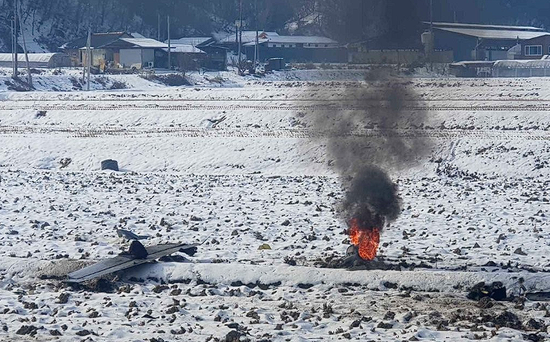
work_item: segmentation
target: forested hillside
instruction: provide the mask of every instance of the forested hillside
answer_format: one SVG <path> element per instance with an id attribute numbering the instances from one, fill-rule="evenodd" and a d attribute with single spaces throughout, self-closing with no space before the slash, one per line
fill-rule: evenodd
<path id="1" fill-rule="evenodd" d="M 239 0 L 24 0 L 20 0 L 25 37 L 29 42 L 31 50 L 55 50 L 65 42 L 85 35 L 89 28 L 95 31 L 120 31 L 138 32 L 146 36 L 157 37 L 159 15 L 161 19 L 161 38 L 166 39 L 166 16 L 171 15 L 171 33 L 173 38 L 188 35 L 207 35 L 216 30 L 230 30 L 239 16 Z M 258 27 L 263 30 L 271 30 L 293 34 L 322 34 L 344 42 L 381 38 L 396 45 L 410 44 L 417 42 L 422 20 L 429 20 L 429 0 L 242 0 L 244 18 L 248 29 Z M 434 0 L 434 20 L 503 24 L 532 25 L 550 28 L 550 7 L 547 0 Z M 0 0 L 0 51 L 10 51 L 10 24 L 13 0 Z"/>

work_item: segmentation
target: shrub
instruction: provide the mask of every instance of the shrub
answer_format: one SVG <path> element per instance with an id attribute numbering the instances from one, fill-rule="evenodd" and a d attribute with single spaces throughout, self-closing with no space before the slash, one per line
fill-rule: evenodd
<path id="1" fill-rule="evenodd" d="M 71 76 L 70 78 L 69 76 L 69 81 L 72 83 L 74 91 L 75 90 L 82 90 L 82 85 L 81 80 L 73 76 Z"/>
<path id="2" fill-rule="evenodd" d="M 187 86 L 191 84 L 184 75 L 180 74 L 170 74 L 162 75 L 147 74 L 139 76 L 149 81 L 160 83 L 169 86 Z"/>
<path id="3" fill-rule="evenodd" d="M 109 89 L 111 90 L 122 89 L 126 89 L 128 87 L 126 83 L 121 81 L 114 81 L 110 87 Z"/>

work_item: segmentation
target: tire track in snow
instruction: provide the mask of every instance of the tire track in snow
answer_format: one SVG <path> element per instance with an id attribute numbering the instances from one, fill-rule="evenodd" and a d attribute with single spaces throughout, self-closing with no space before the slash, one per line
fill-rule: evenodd
<path id="1" fill-rule="evenodd" d="M 247 101 L 240 101 L 225 100 L 221 101 L 203 100 L 195 101 L 179 101 L 183 104 L 163 104 L 154 103 L 132 104 L 121 101 L 110 103 L 106 101 L 99 103 L 92 101 L 78 101 L 82 103 L 69 103 L 70 101 L 54 104 L 42 103 L 24 103 L 20 102 L 8 103 L 0 103 L 0 110 L 18 110 L 69 111 L 103 111 L 136 110 L 181 111 L 193 111 L 197 110 L 220 111 L 252 110 L 263 111 L 269 110 L 286 111 L 323 111 L 346 110 L 364 110 L 370 108 L 381 108 L 378 106 L 347 104 L 341 101 L 328 100 L 323 104 L 296 104 L 296 100 L 275 100 L 271 101 L 260 100 L 256 102 L 280 102 L 276 104 L 252 104 Z M 405 107 L 407 111 L 481 111 L 514 112 L 518 111 L 525 112 L 550 112 L 550 104 L 539 104 L 535 105 L 450 105 L 443 106 L 439 105 L 413 106 Z M 211 102 L 244 102 L 240 104 L 211 104 Z"/>
<path id="2" fill-rule="evenodd" d="M 142 138 L 164 136 L 168 136 L 188 138 L 268 138 L 291 139 L 308 139 L 332 136 L 345 138 L 354 137 L 400 137 L 413 139 L 418 138 L 453 139 L 468 138 L 498 140 L 518 139 L 523 140 L 550 140 L 550 132 L 546 131 L 534 130 L 525 131 L 509 130 L 500 131 L 496 130 L 463 130 L 451 129 L 447 130 L 433 129 L 409 129 L 397 131 L 371 130 L 355 131 L 344 135 L 329 131 L 321 132 L 305 129 L 223 129 L 183 127 L 140 128 L 132 127 L 101 127 L 93 128 L 50 126 L 35 126 L 21 125 L 19 126 L 0 126 L 0 135 L 6 136 L 17 135 L 58 135 L 81 138 L 121 137 L 128 138 Z"/>

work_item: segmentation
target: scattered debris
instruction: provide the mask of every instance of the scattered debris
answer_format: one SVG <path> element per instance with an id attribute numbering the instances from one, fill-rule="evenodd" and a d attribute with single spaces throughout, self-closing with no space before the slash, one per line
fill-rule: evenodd
<path id="1" fill-rule="evenodd" d="M 518 248 L 514 251 L 514 254 L 523 255 L 521 256 L 525 256 L 528 254 L 524 252 L 521 248 L 522 247 Z"/>
<path id="2" fill-rule="evenodd" d="M 71 164 L 72 160 L 71 158 L 63 158 L 59 160 L 60 168 L 63 169 L 67 167 Z"/>
<path id="3" fill-rule="evenodd" d="M 46 117 L 47 111 L 43 110 L 40 110 L 35 114 L 35 118 L 41 118 Z"/>
<path id="4" fill-rule="evenodd" d="M 119 171 L 119 169 L 118 162 L 115 160 L 109 159 L 107 160 L 103 160 L 101 163 L 101 170 L 106 170 Z"/>
<path id="5" fill-rule="evenodd" d="M 120 237 L 122 237 L 128 240 L 142 240 L 147 239 L 150 237 L 147 235 L 137 235 L 134 233 L 130 231 L 122 229 L 117 229 L 117 235 Z"/>
<path id="6" fill-rule="evenodd" d="M 197 244 L 190 245 L 182 244 L 167 244 L 150 246 L 145 248 L 142 244 L 135 240 L 131 244 L 129 253 L 123 253 L 113 258 L 104 260 L 80 270 L 68 274 L 68 281 L 78 283 L 100 277 L 104 275 L 127 269 L 138 265 L 156 260 L 161 257 L 167 255 L 180 251 L 184 252 L 188 251 L 192 253 L 196 252 Z"/>
<path id="7" fill-rule="evenodd" d="M 34 336 L 37 334 L 38 328 L 32 325 L 22 325 L 16 332 L 16 334 L 21 335 L 27 335 Z"/>
<path id="8" fill-rule="evenodd" d="M 135 240 L 131 242 L 129 249 L 129 254 L 131 254 L 134 258 L 139 259 L 146 259 L 148 255 L 148 253 L 146 249 L 139 241 Z"/>
<path id="9" fill-rule="evenodd" d="M 258 248 L 258 250 L 270 250 L 272 249 L 270 245 L 266 243 L 261 245 Z"/>
<path id="10" fill-rule="evenodd" d="M 489 297 L 497 301 L 504 301 L 507 297 L 506 291 L 506 287 L 500 282 L 495 282 L 487 286 L 484 282 L 480 282 L 474 286 L 469 291 L 467 298 L 474 300 L 479 300 L 484 297 Z"/>

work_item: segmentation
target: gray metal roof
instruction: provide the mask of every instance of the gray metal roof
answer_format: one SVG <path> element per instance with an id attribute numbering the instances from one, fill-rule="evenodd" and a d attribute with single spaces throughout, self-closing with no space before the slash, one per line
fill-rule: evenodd
<path id="1" fill-rule="evenodd" d="M 442 28 L 440 27 L 449 28 L 461 28 L 484 29 L 501 30 L 524 31 L 540 31 L 545 32 L 542 28 L 533 27 L 529 26 L 517 26 L 495 25 L 474 24 L 468 23 L 457 23 L 437 22 L 433 23 L 434 28 Z M 425 22 L 423 23 L 429 25 L 431 22 Z"/>
<path id="2" fill-rule="evenodd" d="M 218 43 L 236 43 L 236 34 L 234 33 L 220 32 L 213 35 Z M 242 31 L 242 40 L 243 44 L 245 43 L 254 42 L 256 38 L 256 31 Z M 276 32 L 272 32 L 258 31 L 261 40 L 264 36 L 268 38 L 279 36 Z"/>
<path id="3" fill-rule="evenodd" d="M 463 35 L 485 39 L 512 40 L 520 39 L 521 40 L 527 40 L 543 36 L 550 35 L 550 33 L 542 31 L 532 31 L 510 30 L 481 29 L 467 28 L 453 28 L 433 27 L 437 30 L 455 33 Z"/>
<path id="4" fill-rule="evenodd" d="M 190 53 L 201 54 L 205 54 L 205 52 L 199 49 L 192 45 L 182 44 L 171 44 L 170 51 L 174 53 Z M 168 51 L 168 48 L 163 48 L 164 51 Z"/>
<path id="5" fill-rule="evenodd" d="M 178 45 L 176 44 L 183 45 L 190 45 L 195 46 L 205 42 L 210 39 L 212 38 L 210 37 L 183 37 L 179 39 L 172 39 L 171 42 L 172 45 Z M 166 39 L 165 43 L 169 42 Z"/>
<path id="6" fill-rule="evenodd" d="M 133 36 L 125 32 L 110 32 L 106 33 L 92 33 L 91 38 L 91 48 L 99 48 L 112 43 L 119 39 L 124 37 L 128 38 L 132 38 Z M 87 35 L 71 42 L 69 42 L 64 44 L 59 48 L 64 49 L 80 49 L 87 46 Z"/>
<path id="7" fill-rule="evenodd" d="M 277 36 L 275 37 L 271 37 L 267 40 L 272 43 L 290 43 L 294 44 L 298 43 L 311 44 L 337 44 L 337 42 L 331 39 L 326 37 L 316 36 Z"/>
<path id="8" fill-rule="evenodd" d="M 45 63 L 49 62 L 51 58 L 57 55 L 65 55 L 61 53 L 29 53 L 27 54 L 28 56 L 29 62 L 38 62 Z M 3 62 L 12 62 L 13 57 L 11 53 L 0 53 L 0 61 Z M 25 54 L 18 53 L 18 60 L 23 62 L 26 60 L 25 55 Z"/>
<path id="9" fill-rule="evenodd" d="M 451 66 L 490 66 L 494 65 L 495 61 L 461 61 L 459 62 L 451 63 Z"/>
<path id="10" fill-rule="evenodd" d="M 317 36 L 276 36 L 274 37 L 270 37 L 267 39 L 260 39 L 258 44 L 262 44 L 267 42 L 277 44 L 338 44 L 338 42 L 329 38 L 325 37 Z M 247 46 L 255 46 L 255 41 L 245 44 Z"/>
<path id="11" fill-rule="evenodd" d="M 166 44 L 150 38 L 120 38 L 120 40 L 132 44 L 136 47 L 147 48 L 166 48 L 169 46 Z"/>

